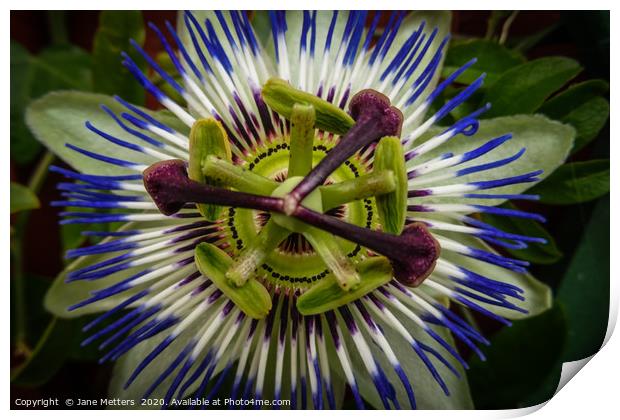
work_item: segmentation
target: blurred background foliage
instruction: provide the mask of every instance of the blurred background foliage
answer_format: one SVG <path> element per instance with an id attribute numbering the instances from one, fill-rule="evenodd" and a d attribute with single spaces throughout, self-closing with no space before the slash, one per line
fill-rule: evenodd
<path id="1" fill-rule="evenodd" d="M 606 332 L 609 303 L 609 25 L 609 12 L 489 12 L 454 12 L 451 43 L 445 60 L 444 77 L 473 57 L 479 58 L 434 104 L 437 108 L 483 72 L 488 74 L 484 86 L 442 122 L 445 126 L 488 101 L 494 106 L 482 118 L 539 113 L 573 126 L 578 134 L 569 160 L 552 175 L 529 191 L 542 196 L 539 203 L 508 203 L 504 205 L 537 211 L 549 219 L 545 225 L 528 219 L 508 220 L 485 214 L 482 219 L 508 231 L 547 238 L 547 245 L 536 244 L 525 250 L 508 250 L 516 257 L 533 262 L 532 274 L 553 288 L 555 299 L 554 308 L 536 317 L 515 322 L 512 328 L 501 328 L 496 323 L 477 317 L 472 318 L 491 340 L 486 363 L 472 358 L 468 378 L 477 409 L 525 407 L 550 399 L 558 383 L 562 362 L 584 358 L 599 350 Z M 11 164 L 11 380 L 13 397 L 68 397 L 99 398 L 105 396 L 111 367 L 97 364 L 98 352 L 95 346 L 80 348 L 81 328 L 89 317 L 70 320 L 53 317 L 43 309 L 42 299 L 52 280 L 68 262 L 63 257 L 65 250 L 83 245 L 82 226 L 58 226 L 58 210 L 47 204 L 59 196 L 53 185 L 61 179 L 46 170 L 56 158 L 36 141 L 24 123 L 24 112 L 29 103 L 49 92 L 62 89 L 117 94 L 136 104 L 156 106 L 121 65 L 120 51 L 127 51 L 140 66 L 145 64 L 131 52 L 128 39 L 132 38 L 150 53 L 162 57 L 159 44 L 145 28 L 149 20 L 160 26 L 167 19 L 175 23 L 175 12 L 83 12 L 11 12 L 10 72 Z M 97 230 L 110 229 L 115 226 L 97 226 Z M 162 59 L 161 66 L 170 66 Z"/>

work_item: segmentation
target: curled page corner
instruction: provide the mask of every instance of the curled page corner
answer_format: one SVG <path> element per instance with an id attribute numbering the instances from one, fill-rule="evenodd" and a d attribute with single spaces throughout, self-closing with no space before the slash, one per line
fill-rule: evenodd
<path id="1" fill-rule="evenodd" d="M 555 392 L 554 391 L 554 396 L 584 367 L 594 356 L 598 351 L 592 355 L 582 359 L 563 363 L 559 382 Z"/>

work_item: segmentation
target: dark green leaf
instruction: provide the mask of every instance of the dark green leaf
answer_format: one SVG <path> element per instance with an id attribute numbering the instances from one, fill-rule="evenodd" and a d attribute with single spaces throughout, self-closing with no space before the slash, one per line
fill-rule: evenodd
<path id="1" fill-rule="evenodd" d="M 572 85 L 564 91 L 550 99 L 542 105 L 538 111 L 554 119 L 560 119 L 572 112 L 578 106 L 596 97 L 607 95 L 609 91 L 609 84 L 603 80 L 595 79 Z"/>
<path id="2" fill-rule="evenodd" d="M 22 164 L 30 162 L 34 158 L 41 148 L 40 144 L 34 139 L 28 130 L 23 120 L 24 116 L 23 112 L 30 98 L 30 88 L 33 70 L 28 51 L 18 43 L 11 41 L 10 48 L 10 68 L 11 80 L 10 99 L 11 103 L 10 108 L 10 132 L 11 130 L 10 142 L 11 158 L 17 162 Z"/>
<path id="3" fill-rule="evenodd" d="M 91 66 L 90 56 L 85 51 L 73 46 L 56 47 L 45 50 L 37 56 L 31 56 L 19 43 L 11 42 L 11 158 L 18 163 L 23 164 L 30 162 L 37 154 L 41 148 L 26 126 L 24 120 L 25 110 L 30 101 L 52 90 L 62 89 L 89 90 L 92 85 Z"/>
<path id="4" fill-rule="evenodd" d="M 476 409 L 498 409 L 519 407 L 521 402 L 526 399 L 532 390 L 540 386 L 552 371 L 561 352 L 566 338 L 566 322 L 564 312 L 561 307 L 556 305 L 553 309 L 533 318 L 514 322 L 513 326 L 504 328 L 491 339 L 491 345 L 486 351 L 487 360 L 483 362 L 478 359 L 472 360 L 468 375 Z"/>
<path id="5" fill-rule="evenodd" d="M 606 333 L 609 313 L 610 283 L 610 205 L 609 198 L 604 198 L 595 208 L 579 246 L 562 281 L 557 294 L 557 300 L 565 306 L 568 323 L 568 330 L 567 347 L 563 357 L 564 361 L 578 360 L 593 355 L 601 346 Z"/>
<path id="6" fill-rule="evenodd" d="M 572 112 L 562 119 L 562 121 L 571 125 L 576 128 L 578 134 L 572 151 L 573 153 L 582 148 L 595 138 L 606 123 L 608 119 L 610 110 L 608 101 L 601 97 L 596 97 L 574 109 Z"/>
<path id="7" fill-rule="evenodd" d="M 53 318 L 48 325 L 29 358 L 16 370 L 11 373 L 11 382 L 20 385 L 36 386 L 47 382 L 60 368 L 68 356 L 67 345 L 73 343 L 73 338 L 79 334 L 79 329 L 78 324 L 69 320 L 64 320 L 57 318 Z"/>
<path id="8" fill-rule="evenodd" d="M 12 303 L 11 308 L 11 344 L 15 344 L 18 339 L 24 340 L 26 345 L 31 348 L 36 344 L 39 338 L 43 333 L 52 316 L 42 306 L 42 302 L 46 292 L 51 283 L 51 279 L 41 276 L 19 273 L 20 277 L 17 278 L 14 273 L 11 279 L 11 299 Z M 18 287 L 22 287 L 23 297 L 24 300 L 21 308 L 18 308 L 18 301 L 21 305 L 20 297 L 18 295 Z M 10 263 L 17 265 L 21 263 L 16 259 Z M 25 331 L 19 331 L 21 327 Z M 24 309 L 24 313 L 19 311 Z"/>
<path id="9" fill-rule="evenodd" d="M 536 194 L 540 194 L 540 201 L 547 204 L 564 205 L 579 203 L 589 201 L 602 196 L 608 193 L 610 189 L 610 181 L 609 160 L 593 160 L 585 162 L 577 162 L 565 164 L 560 167 L 545 180 L 528 191 L 528 193 Z"/>
<path id="10" fill-rule="evenodd" d="M 487 74 L 485 81 L 489 86 L 499 78 L 501 74 L 515 66 L 522 64 L 526 59 L 520 54 L 510 50 L 494 41 L 479 39 L 473 39 L 468 41 L 451 46 L 446 56 L 443 72 L 443 76 L 446 77 L 473 58 L 477 58 L 477 62 L 456 79 L 457 82 L 467 84 L 471 83 L 479 76 L 483 73 Z"/>
<path id="11" fill-rule="evenodd" d="M 610 246 L 609 231 L 610 207 L 609 198 L 604 198 L 596 207 L 571 263 L 558 291 L 556 301 L 563 305 L 568 329 L 565 345 L 562 354 L 558 359 L 552 372 L 547 377 L 543 384 L 528 397 L 524 405 L 534 405 L 548 400 L 554 395 L 560 378 L 563 362 L 578 360 L 590 356 L 600 349 L 606 333 L 609 313 L 610 283 Z"/>
<path id="12" fill-rule="evenodd" d="M 609 116 L 609 104 L 605 98 L 609 91 L 609 84 L 602 80 L 590 80 L 572 86 L 565 91 L 549 100 L 538 110 L 551 118 L 570 124 L 577 129 L 577 137 L 573 149 L 574 153 L 594 139 L 605 124 Z"/>
<path id="13" fill-rule="evenodd" d="M 546 244 L 534 243 L 530 243 L 527 249 L 504 249 L 517 258 L 539 264 L 552 264 L 556 262 L 563 256 L 561 251 L 558 248 L 553 238 L 550 234 L 539 222 L 529 219 L 502 217 L 490 214 L 482 214 L 481 217 L 483 221 L 492 225 L 506 232 L 540 238 L 544 238 L 547 242 Z M 506 203 L 501 207 L 515 209 L 517 208 L 511 203 Z"/>
<path id="14" fill-rule="evenodd" d="M 517 66 L 506 72 L 487 90 L 484 101 L 492 103 L 492 108 L 483 115 L 487 118 L 498 116 L 525 113 L 531 113 L 537 110 L 545 100 L 580 72 L 581 68 L 575 60 L 563 57 L 545 57 Z"/>
<path id="15" fill-rule="evenodd" d="M 38 208 L 40 206 L 40 202 L 36 196 L 31 190 L 26 187 L 14 182 L 10 182 L 10 214 L 20 211 L 34 209 Z"/>
<path id="16" fill-rule="evenodd" d="M 55 47 L 44 50 L 37 56 L 32 57 L 32 61 L 36 68 L 35 78 L 32 85 L 32 98 L 36 98 L 52 90 L 64 89 L 85 90 L 90 90 L 92 86 L 92 72 L 91 70 L 92 60 L 89 54 L 85 51 L 79 48 L 72 46 Z"/>
<path id="17" fill-rule="evenodd" d="M 130 39 L 134 39 L 142 47 L 145 37 L 144 23 L 141 11 L 103 11 L 100 16 L 99 27 L 95 36 L 93 47 L 93 57 L 94 65 L 93 69 L 94 87 L 97 92 L 109 94 L 117 94 L 132 103 L 144 104 L 144 90 L 131 74 L 122 64 L 121 52 L 126 52 L 136 63 L 139 67 L 144 68 L 145 61 L 135 49 L 130 45 Z"/>

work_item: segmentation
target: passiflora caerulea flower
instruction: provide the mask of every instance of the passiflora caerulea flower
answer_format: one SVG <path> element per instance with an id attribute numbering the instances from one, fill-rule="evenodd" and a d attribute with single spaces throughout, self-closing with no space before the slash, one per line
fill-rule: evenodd
<path id="1" fill-rule="evenodd" d="M 67 273 L 67 281 L 102 285 L 69 309 L 74 310 L 103 302 L 108 310 L 87 325 L 84 345 L 97 342 L 104 353 L 101 362 L 120 360 L 122 386 L 136 395 L 163 398 L 164 405 L 177 405 L 185 398 L 209 398 L 222 392 L 232 400 L 289 399 L 293 408 L 338 408 L 346 387 L 359 408 L 367 404 L 389 408 L 469 407 L 462 375 L 467 366 L 452 337 L 484 359 L 480 346 L 489 343 L 465 318 L 472 310 L 503 323 L 531 309 L 526 262 L 503 256 L 487 245 L 517 249 L 542 240 L 499 230 L 470 215 L 476 213 L 542 220 L 540 215 L 493 206 L 506 199 L 535 199 L 516 190 L 513 186 L 537 181 L 541 171 L 510 172 L 511 163 L 528 157 L 524 148 L 506 148 L 512 135 L 491 136 L 482 142 L 467 142 L 479 129 L 478 118 L 489 106 L 474 110 L 451 125 L 438 128 L 445 116 L 469 98 L 483 84 L 484 74 L 439 106 L 432 107 L 447 88 L 476 61 L 469 61 L 438 84 L 447 41 L 446 29 L 401 13 L 390 13 L 379 31 L 381 13 L 353 12 L 272 12 L 255 20 L 270 24 L 272 34 L 257 33 L 245 12 L 183 13 L 176 30 L 168 24 L 166 33 L 152 25 L 177 75 L 171 74 L 134 43 L 137 50 L 169 88 L 156 86 L 127 53 L 123 64 L 168 113 L 153 113 L 116 98 L 124 111 L 101 107 L 124 133 L 117 136 L 88 121 L 85 126 L 103 141 L 128 150 L 126 160 L 67 144 L 74 151 L 110 166 L 105 175 L 84 174 L 60 168 L 52 168 L 77 182 L 59 184 L 65 199 L 55 205 L 112 210 L 107 212 L 66 211 L 62 223 L 129 222 L 115 232 L 86 231 L 84 235 L 108 237 L 100 243 L 69 251 L 69 257 L 100 255 L 98 259 Z"/>

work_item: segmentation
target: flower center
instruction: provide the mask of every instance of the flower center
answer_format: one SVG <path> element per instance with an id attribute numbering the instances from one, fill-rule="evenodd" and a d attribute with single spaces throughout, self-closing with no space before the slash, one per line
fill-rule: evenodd
<path id="1" fill-rule="evenodd" d="M 285 287 L 306 288 L 329 273 L 327 266 L 306 238 L 300 233 L 292 232 L 281 242 L 257 271 L 256 276 L 266 282 Z M 235 164 L 252 172 L 278 182 L 286 181 L 290 155 L 289 138 L 279 138 L 258 147 L 243 160 Z M 222 213 L 224 226 L 226 230 L 229 249 L 233 249 L 235 256 L 255 238 L 272 216 L 269 212 L 229 207 Z M 329 209 L 325 213 L 361 227 L 377 229 L 379 225 L 373 199 L 365 198 Z M 333 184 L 354 179 L 371 172 L 369 165 L 357 154 L 345 162 L 325 181 L 325 185 Z M 334 145 L 333 138 L 317 136 L 314 141 L 312 156 L 314 166 L 323 159 Z M 361 259 L 362 246 L 334 236 L 348 257 L 356 261 Z"/>
<path id="2" fill-rule="evenodd" d="M 302 314 L 315 314 L 353 301 L 394 278 L 410 286 L 418 286 L 433 270 L 440 250 L 439 245 L 422 223 L 404 224 L 407 204 L 407 176 L 400 135 L 403 114 L 390 104 L 389 97 L 372 90 L 362 90 L 351 99 L 350 116 L 329 103 L 277 81 L 270 88 L 267 82 L 262 92 L 267 103 L 290 122 L 288 133 L 255 148 L 234 163 L 226 132 L 216 119 L 196 120 L 190 134 L 189 165 L 180 160 L 163 161 L 150 166 L 143 173 L 145 188 L 163 214 L 175 214 L 188 203 L 195 203 L 199 212 L 208 220 L 221 223 L 223 207 L 228 207 L 229 252 L 209 243 L 200 243 L 195 249 L 195 261 L 201 273 L 209 278 L 248 315 L 260 319 L 271 310 L 271 298 L 266 286 L 284 287 L 303 292 L 296 305 Z M 282 252 L 281 242 L 295 240 L 291 232 L 303 234 L 314 252 Z M 340 207 L 341 219 L 322 212 Z M 372 156 L 373 171 L 369 171 L 368 156 Z M 316 128 L 322 133 L 334 133 L 316 137 Z M 335 142 L 333 134 L 344 134 Z M 374 222 L 373 202 L 378 218 Z M 298 249 L 311 250 L 302 244 Z"/>

